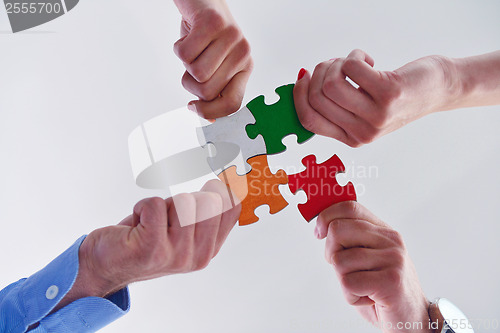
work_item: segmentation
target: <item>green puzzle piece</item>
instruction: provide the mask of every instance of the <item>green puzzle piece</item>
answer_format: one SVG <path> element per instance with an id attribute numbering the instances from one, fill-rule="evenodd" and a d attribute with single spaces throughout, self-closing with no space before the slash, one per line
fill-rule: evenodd
<path id="1" fill-rule="evenodd" d="M 265 104 L 264 96 L 259 96 L 250 101 L 246 106 L 251 112 L 256 120 L 256 124 L 250 124 L 246 126 L 246 132 L 251 139 L 255 139 L 260 134 L 263 136 L 266 147 L 267 154 L 275 154 L 280 153 L 286 150 L 286 146 L 282 143 L 282 139 L 288 135 L 293 134 L 297 134 L 297 143 L 303 143 L 315 134 L 303 128 L 299 120 L 294 106 L 293 93 L 294 83 L 276 88 L 275 92 L 280 96 L 280 100 L 272 105 Z"/>

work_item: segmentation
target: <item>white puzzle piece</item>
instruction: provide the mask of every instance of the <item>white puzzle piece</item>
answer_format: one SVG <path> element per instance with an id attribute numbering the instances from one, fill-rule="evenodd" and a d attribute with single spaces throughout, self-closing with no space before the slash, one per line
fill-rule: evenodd
<path id="1" fill-rule="evenodd" d="M 238 175 L 244 175 L 251 171 L 251 167 L 247 161 L 250 158 L 259 155 L 266 154 L 266 148 L 263 137 L 259 136 L 255 139 L 250 139 L 247 134 L 245 129 L 246 125 L 255 123 L 256 121 L 254 117 L 248 108 L 244 107 L 237 112 L 229 116 L 219 118 L 212 124 L 202 127 L 202 129 L 198 131 L 199 142 L 202 146 L 208 143 L 227 142 L 234 143 L 240 147 L 242 157 L 244 162 L 243 165 L 236 165 L 236 171 Z"/>

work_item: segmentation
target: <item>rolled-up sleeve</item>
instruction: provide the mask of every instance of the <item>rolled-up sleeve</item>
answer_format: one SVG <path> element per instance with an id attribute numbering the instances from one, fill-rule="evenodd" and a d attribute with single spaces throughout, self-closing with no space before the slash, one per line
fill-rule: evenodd
<path id="1" fill-rule="evenodd" d="M 128 289 L 125 288 L 105 298 L 88 297 L 77 300 L 53 313 L 50 313 L 64 297 L 72 287 L 77 277 L 79 265 L 79 248 L 86 236 L 82 236 L 69 248 L 44 268 L 27 279 L 22 279 L 12 284 L 0 291 L 0 332 L 14 333 L 27 331 L 28 327 L 38 323 L 38 326 L 29 332 L 94 332 L 119 318 L 128 312 L 130 305 Z"/>

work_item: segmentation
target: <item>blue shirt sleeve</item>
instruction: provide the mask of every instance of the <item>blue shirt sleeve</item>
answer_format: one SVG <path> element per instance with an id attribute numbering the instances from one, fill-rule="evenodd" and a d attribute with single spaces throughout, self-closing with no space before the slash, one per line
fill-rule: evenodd
<path id="1" fill-rule="evenodd" d="M 38 324 L 36 328 L 30 331 L 34 333 L 43 332 L 94 332 L 114 321 L 128 312 L 130 305 L 128 289 L 125 288 L 105 298 L 91 297 L 82 298 L 49 315 L 54 308 L 64 297 L 72 287 L 78 274 L 79 262 L 78 252 L 81 244 L 86 236 L 82 236 L 68 249 L 50 263 L 44 268 L 27 279 L 22 279 L 8 286 L 0 291 L 0 332 L 14 333 L 25 332 L 31 325 Z"/>

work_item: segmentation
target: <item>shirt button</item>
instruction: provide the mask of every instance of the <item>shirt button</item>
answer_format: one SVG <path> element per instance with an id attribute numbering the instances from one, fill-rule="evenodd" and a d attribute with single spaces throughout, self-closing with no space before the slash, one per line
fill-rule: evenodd
<path id="1" fill-rule="evenodd" d="M 59 290 L 57 286 L 55 285 L 53 285 L 49 287 L 46 292 L 46 298 L 49 300 L 51 300 L 55 298 L 58 294 Z"/>

